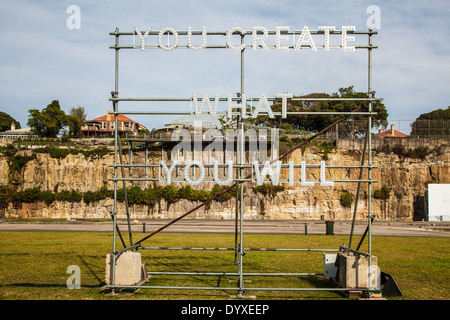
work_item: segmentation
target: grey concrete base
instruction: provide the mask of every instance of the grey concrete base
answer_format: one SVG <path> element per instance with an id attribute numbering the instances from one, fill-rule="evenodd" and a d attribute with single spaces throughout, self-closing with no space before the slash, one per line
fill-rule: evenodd
<path id="1" fill-rule="evenodd" d="M 372 282 L 370 286 L 371 288 L 377 287 L 377 277 L 372 275 L 375 273 L 369 273 L 369 257 L 344 253 L 340 253 L 337 257 L 338 272 L 336 280 L 341 287 L 346 288 L 369 288 L 369 274 L 371 274 L 370 279 Z M 371 260 L 371 270 L 375 270 L 377 267 L 377 257 L 372 255 Z"/>
<path id="2" fill-rule="evenodd" d="M 112 284 L 117 285 L 131 286 L 140 283 L 148 278 L 148 277 L 145 265 L 141 263 L 141 254 L 136 252 L 127 251 L 119 256 L 116 260 L 115 269 L 115 280 L 113 284 L 112 277 L 112 259 L 112 254 L 108 254 L 106 257 L 105 282 L 107 286 Z"/>

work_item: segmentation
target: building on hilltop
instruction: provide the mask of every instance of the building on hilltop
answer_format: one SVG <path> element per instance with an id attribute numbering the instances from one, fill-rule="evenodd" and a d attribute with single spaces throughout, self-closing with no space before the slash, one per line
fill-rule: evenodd
<path id="1" fill-rule="evenodd" d="M 84 122 L 81 128 L 81 136 L 86 137 L 113 137 L 115 132 L 115 116 L 108 111 L 106 115 L 95 119 Z M 125 136 L 128 134 L 137 135 L 139 131 L 147 130 L 146 127 L 135 121 L 123 115 L 118 115 L 117 119 L 118 123 L 118 130 L 119 136 Z"/>
<path id="2" fill-rule="evenodd" d="M 394 125 L 391 125 L 391 128 L 387 130 L 380 130 L 378 134 L 376 134 L 377 137 L 381 139 L 386 138 L 405 138 L 409 137 L 409 136 L 401 132 L 395 130 L 395 129 Z"/>
<path id="3" fill-rule="evenodd" d="M 195 114 L 182 116 L 169 123 L 165 125 L 165 128 L 171 129 L 182 128 L 186 129 L 191 130 L 197 125 L 201 125 L 202 129 L 217 129 L 221 130 L 222 126 L 221 122 L 215 117 L 208 114 L 204 114 L 197 116 Z"/>
<path id="4" fill-rule="evenodd" d="M 17 129 L 16 130 L 15 125 L 12 121 L 10 130 L 5 131 L 0 133 L 0 139 L 5 140 L 14 140 L 19 138 L 23 139 L 34 138 L 38 138 L 38 135 L 34 134 L 33 133 L 31 128 L 25 128 Z"/>

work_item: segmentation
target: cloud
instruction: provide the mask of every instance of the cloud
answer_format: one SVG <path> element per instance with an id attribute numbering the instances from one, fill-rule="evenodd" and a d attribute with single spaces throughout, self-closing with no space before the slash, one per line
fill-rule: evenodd
<path id="1" fill-rule="evenodd" d="M 382 27 L 377 41 L 380 47 L 374 54 L 374 85 L 378 93 L 385 98 L 385 102 L 388 107 L 391 119 L 402 119 L 413 120 L 421 114 L 439 108 L 444 108 L 449 105 L 450 95 L 448 91 L 450 60 L 450 43 L 443 41 L 450 26 L 447 17 L 450 12 L 445 1 L 427 2 L 410 1 L 401 3 L 391 2 L 382 6 Z"/>

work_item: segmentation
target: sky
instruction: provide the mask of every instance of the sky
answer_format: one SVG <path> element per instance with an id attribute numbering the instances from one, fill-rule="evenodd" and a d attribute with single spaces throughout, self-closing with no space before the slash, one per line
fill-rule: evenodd
<path id="1" fill-rule="evenodd" d="M 306 26 L 311 30 L 317 30 L 319 26 L 335 26 L 338 31 L 344 26 L 355 26 L 357 31 L 366 31 L 370 23 L 378 33 L 373 38 L 372 77 L 372 88 L 386 105 L 391 123 L 398 123 L 406 132 L 409 124 L 421 114 L 450 105 L 450 8 L 447 0 L 349 1 L 317 0 L 313 1 L 273 0 L 218 0 L 148 1 L 17 0 L 0 2 L 0 110 L 10 115 L 26 127 L 29 109 L 43 109 L 54 100 L 59 100 L 62 108 L 67 114 L 72 107 L 84 106 L 89 120 L 102 116 L 112 109 L 111 94 L 115 87 L 114 50 L 110 49 L 116 39 L 109 34 L 117 28 L 122 32 L 132 32 L 136 26 L 143 31 L 150 27 L 155 31 L 170 27 L 176 30 L 191 30 L 226 31 L 238 26 L 248 31 L 257 26 L 271 31 L 280 26 L 287 26 L 291 30 L 301 30 Z M 206 49 L 198 51 L 179 48 L 168 52 L 160 49 L 124 49 L 119 51 L 119 98 L 190 98 L 195 94 L 202 97 L 206 94 L 212 99 L 218 94 L 222 98 L 240 91 L 240 52 L 229 49 Z M 274 49 L 253 51 L 247 48 L 244 57 L 244 91 L 249 98 L 273 97 L 278 93 L 288 92 L 297 95 L 321 92 L 332 94 L 342 87 L 354 86 L 356 91 L 368 92 L 367 50 L 359 49 L 349 52 L 336 49 L 313 51 L 309 49 L 283 51 Z M 119 102 L 119 110 L 138 111 L 192 111 L 192 102 Z M 128 116 L 150 129 L 162 127 L 174 118 L 166 116 Z M 120 37 L 121 44 L 139 45 L 141 39 L 137 36 Z M 208 44 L 226 44 L 225 36 L 207 37 Z M 357 36 L 353 44 L 367 44 L 367 36 Z M 158 36 L 148 36 L 146 44 L 158 44 Z M 192 36 L 193 45 L 201 45 L 201 36 Z M 379 15 L 367 9 L 372 5 L 379 7 Z M 187 37 L 179 36 L 179 44 L 185 46 Z M 331 36 L 331 42 L 340 44 L 340 37 Z M 295 43 L 296 39 L 290 37 L 281 43 Z M 239 45 L 238 35 L 231 40 L 233 45 Z M 318 45 L 323 45 L 323 38 L 313 38 Z M 267 43 L 274 43 L 275 35 L 267 37 Z M 71 5 L 76 5 L 80 12 L 73 11 Z M 174 39 L 162 39 L 172 45 Z M 219 104 L 219 109 L 226 109 L 226 104 Z M 246 43 L 251 44 L 251 37 L 246 37 Z M 257 101 L 250 100 L 249 104 L 256 105 Z"/>

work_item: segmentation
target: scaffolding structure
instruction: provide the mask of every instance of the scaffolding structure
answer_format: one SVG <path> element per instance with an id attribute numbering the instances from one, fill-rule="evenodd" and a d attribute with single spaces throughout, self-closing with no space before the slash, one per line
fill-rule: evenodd
<path id="1" fill-rule="evenodd" d="M 258 252 L 264 251 L 279 252 L 291 251 L 298 252 L 319 252 L 328 253 L 347 252 L 368 257 L 370 270 L 370 258 L 372 254 L 371 229 L 373 218 L 371 211 L 371 184 L 377 181 L 372 179 L 372 171 L 371 146 L 372 116 L 376 114 L 372 110 L 372 103 L 376 100 L 373 95 L 372 84 L 372 50 L 378 48 L 372 44 L 372 38 L 377 32 L 370 29 L 366 31 L 347 31 L 348 35 L 368 36 L 368 45 L 356 45 L 354 49 L 364 49 L 368 51 L 367 98 L 339 98 L 335 97 L 323 98 L 287 98 L 292 101 L 357 101 L 367 103 L 368 111 L 362 111 L 361 107 L 348 112 L 299 112 L 287 111 L 287 115 L 300 114 L 311 116 L 329 114 L 342 116 L 340 119 L 297 145 L 274 160 L 279 160 L 285 157 L 298 148 L 330 130 L 340 123 L 353 115 L 362 115 L 367 117 L 367 131 L 365 137 L 365 145 L 362 153 L 361 164 L 357 166 L 340 166 L 338 168 L 359 169 L 359 180 L 335 180 L 339 183 L 344 182 L 358 183 L 355 205 L 348 247 L 341 244 L 338 248 L 326 249 L 294 248 L 244 248 L 244 184 L 254 181 L 252 175 L 244 175 L 244 170 L 252 166 L 244 164 L 244 157 L 245 147 L 235 148 L 237 164 L 233 164 L 233 179 L 231 184 L 223 191 L 171 221 L 167 224 L 136 241 L 132 237 L 129 208 L 127 199 L 126 182 L 135 181 L 159 181 L 159 177 L 151 178 L 141 178 L 125 177 L 124 170 L 139 167 L 146 169 L 157 165 L 151 164 L 135 164 L 123 162 L 120 138 L 118 132 L 118 114 L 148 115 L 182 115 L 191 113 L 169 111 L 120 111 L 119 103 L 128 101 L 143 102 L 163 102 L 180 101 L 191 102 L 193 98 L 141 98 L 119 97 L 119 51 L 126 49 L 143 49 L 144 44 L 140 45 L 120 45 L 120 37 L 133 37 L 138 34 L 144 34 L 144 31 L 122 32 L 117 29 L 109 34 L 115 37 L 115 44 L 109 48 L 115 50 L 115 87 L 110 100 L 113 105 L 113 112 L 115 123 L 114 163 L 110 166 L 114 168 L 114 177 L 107 179 L 114 182 L 113 230 L 112 271 L 111 284 L 105 286 L 113 291 L 125 288 L 132 289 L 175 289 L 198 290 L 225 290 L 236 291 L 239 296 L 249 291 L 363 291 L 370 294 L 375 288 L 344 288 L 340 287 L 320 288 L 305 288 L 249 287 L 245 286 L 244 277 L 269 275 L 274 276 L 298 276 L 325 275 L 321 273 L 247 273 L 243 271 L 245 252 L 253 251 Z M 236 272 L 148 272 L 148 275 L 159 275 L 232 276 L 237 278 L 237 287 L 203 287 L 134 285 L 130 286 L 118 285 L 114 284 L 116 259 L 123 253 L 130 250 L 194 250 L 235 251 Z M 145 247 L 143 242 L 199 209 L 215 200 L 219 195 L 236 188 L 235 227 L 235 248 L 186 248 L 164 247 Z M 366 231 L 362 236 L 358 245 L 352 249 L 358 201 L 362 182 L 368 184 L 367 200 L 368 206 Z M 123 183 L 124 196 L 130 245 L 127 245 L 117 221 L 118 183 Z M 244 52 L 250 46 L 245 44 L 245 37 L 253 35 L 251 31 L 240 32 L 241 41 L 240 58 L 241 77 L 239 93 L 232 101 L 242 103 L 244 91 Z M 244 123 L 241 112 L 232 112 L 237 128 L 244 135 Z M 368 251 L 364 252 L 360 250 L 364 238 L 368 240 Z M 206 32 L 206 35 L 227 36 L 227 32 Z M 211 45 L 202 49 L 214 49 L 229 48 L 229 46 Z M 301 34 L 301 31 L 283 31 L 282 34 L 290 35 Z M 144 49 L 161 49 L 161 45 L 147 45 Z M 147 31 L 147 36 L 161 35 L 159 31 Z M 322 29 L 318 31 L 309 31 L 313 35 L 320 35 L 325 33 Z M 343 34 L 341 30 L 328 31 L 334 35 Z M 189 35 L 188 31 L 176 31 L 178 35 Z M 202 31 L 189 31 L 193 35 L 202 35 Z M 118 248 L 118 236 L 123 246 L 122 250 Z M 228 101 L 228 97 L 220 97 L 218 101 Z M 280 99 L 268 97 L 267 101 L 275 101 Z M 274 112 L 274 116 L 282 116 L 281 112 Z M 287 183 L 286 179 L 280 179 L 279 183 Z M 176 48 L 189 48 L 189 46 L 179 46 Z M 176 164 L 177 168 L 186 164 Z M 275 34 L 275 31 L 269 31 L 268 34 Z M 226 113 L 217 112 L 218 116 Z M 364 179 L 364 171 L 368 172 Z M 239 140 L 244 143 L 243 137 Z"/>

